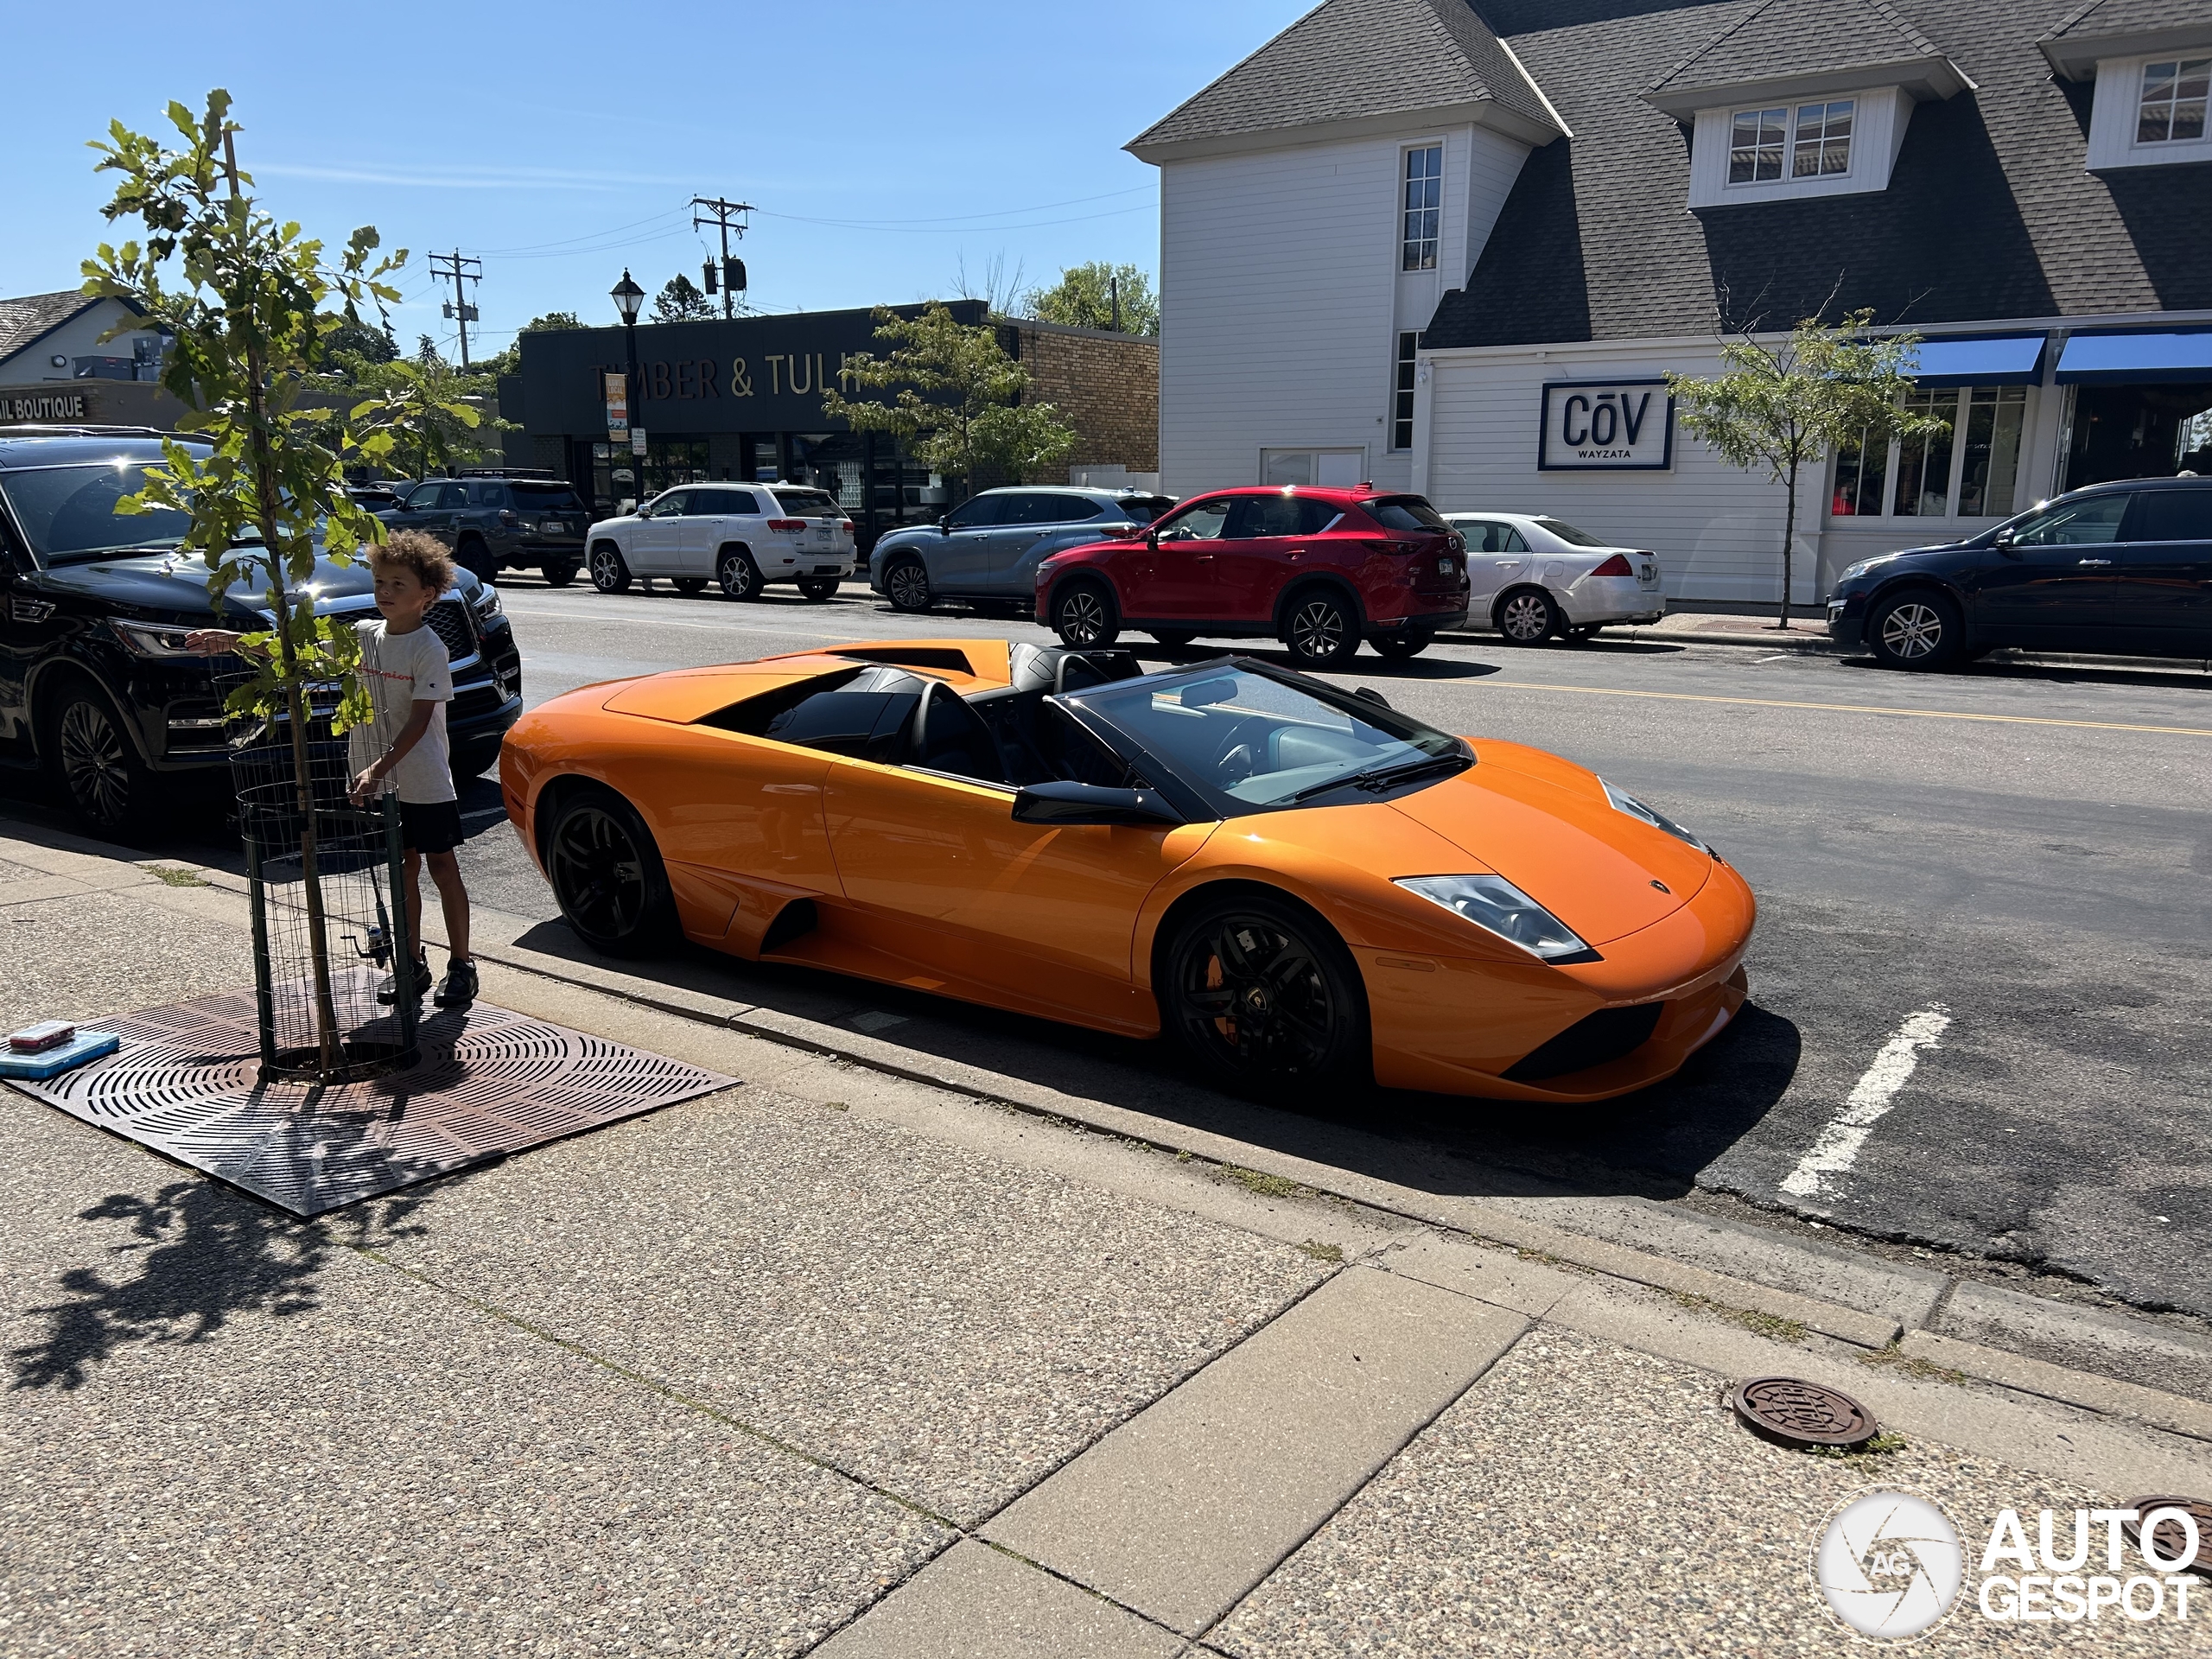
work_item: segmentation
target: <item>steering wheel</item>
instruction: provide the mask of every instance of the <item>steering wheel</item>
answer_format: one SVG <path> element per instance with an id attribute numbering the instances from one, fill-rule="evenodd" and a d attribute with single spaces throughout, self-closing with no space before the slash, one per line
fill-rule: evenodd
<path id="1" fill-rule="evenodd" d="M 1246 780 L 1260 769 L 1258 747 L 1265 744 L 1268 722 L 1258 716 L 1248 716 L 1235 722 L 1218 746 L 1211 763 L 1211 772 L 1217 786 L 1228 788 Z"/>

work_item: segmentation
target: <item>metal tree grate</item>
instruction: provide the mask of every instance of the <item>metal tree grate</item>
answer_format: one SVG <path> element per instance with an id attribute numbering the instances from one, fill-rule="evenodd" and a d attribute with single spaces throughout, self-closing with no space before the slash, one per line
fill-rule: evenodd
<path id="1" fill-rule="evenodd" d="M 728 1086 L 734 1079 L 481 1002 L 465 1010 L 430 1010 L 416 1027 L 416 1063 L 372 1079 L 330 1086 L 258 1080 L 260 1050 L 254 996 L 226 993 L 87 1024 L 122 1036 L 117 1054 L 53 1079 L 15 1085 L 86 1122 L 127 1137 L 306 1217 Z"/>

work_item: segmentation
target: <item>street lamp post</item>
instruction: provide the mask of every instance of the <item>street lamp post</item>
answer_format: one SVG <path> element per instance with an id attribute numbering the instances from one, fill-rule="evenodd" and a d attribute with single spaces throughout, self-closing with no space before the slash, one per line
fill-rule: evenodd
<path id="1" fill-rule="evenodd" d="M 620 281 L 610 292 L 619 311 L 625 330 L 626 354 L 626 401 L 632 433 L 637 430 L 641 391 L 635 335 L 636 318 L 645 296 L 626 266 Z M 632 465 L 638 472 L 637 499 L 644 499 L 643 459 L 636 456 L 634 442 Z"/>

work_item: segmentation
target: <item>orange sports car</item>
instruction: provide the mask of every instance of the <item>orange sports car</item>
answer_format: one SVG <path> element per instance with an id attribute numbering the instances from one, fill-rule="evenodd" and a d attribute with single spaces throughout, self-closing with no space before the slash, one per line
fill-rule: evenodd
<path id="1" fill-rule="evenodd" d="M 645 954 L 684 938 L 747 959 L 799 963 L 1136 1037 L 1171 1029 L 1217 1081 L 1268 1095 L 1372 1078 L 1382 1085 L 1531 1101 L 1592 1102 L 1667 1077 L 1741 1007 L 1755 901 L 1744 880 L 1692 833 L 1580 767 L 1525 746 L 1452 736 L 1390 709 L 1380 697 L 1234 657 L 1146 674 L 1129 653 L 947 639 L 883 642 L 596 684 L 528 713 L 506 738 L 500 772 L 507 810 L 579 937 L 607 953 Z"/>

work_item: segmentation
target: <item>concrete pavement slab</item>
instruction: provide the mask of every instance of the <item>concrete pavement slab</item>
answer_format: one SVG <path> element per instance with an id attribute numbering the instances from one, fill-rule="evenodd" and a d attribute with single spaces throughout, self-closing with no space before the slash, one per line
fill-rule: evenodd
<path id="1" fill-rule="evenodd" d="M 1421 1283 L 1357 1267 L 1345 1269 L 1291 1311 L 1092 1448 L 987 1525 L 983 1535 L 1190 1636 L 1201 1633 L 1510 1344 L 1527 1325 L 1523 1318 Z"/>
<path id="2" fill-rule="evenodd" d="M 1859 1641 L 1825 1609 L 1809 1571 L 1817 1539 L 1836 1504 L 1872 1486 L 1918 1491 L 1946 1510 L 1977 1559 L 1999 1509 L 2088 1508 L 2113 1495 L 2033 1479 L 1988 1460 L 1918 1444 L 1882 1457 L 1821 1457 L 1774 1446 L 1744 1432 L 1720 1401 L 1724 1377 L 1569 1332 L 1540 1326 L 1206 1636 L 1208 1644 L 1241 1659 L 1463 1656 L 1825 1656 L 1858 1650 Z M 1985 1622 L 1964 1604 L 1911 1650 L 1941 1656 L 2041 1651 L 2177 1655 L 2212 1651 L 2212 1618 L 2140 1625 L 2121 1618 L 2031 1630 Z"/>
<path id="3" fill-rule="evenodd" d="M 0 1653 L 150 1659 L 238 1650 L 317 1659 L 335 1656 L 797 1653 L 843 1622 L 944 1545 L 948 1535 L 924 1516 L 347 1249 L 342 1230 L 300 1224 L 12 1096 L 0 1103 L 0 1179 L 10 1224 L 0 1230 L 10 1379 L 0 1412 Z"/>
<path id="4" fill-rule="evenodd" d="M 965 1539 L 815 1652 L 815 1659 L 1174 1659 L 1186 1646 L 1180 1637 L 988 1545 Z"/>
<path id="5" fill-rule="evenodd" d="M 12 1028 L 41 1019 L 56 1017 L 84 1020 L 219 990 L 252 987 L 250 938 L 243 929 L 215 925 L 149 900 L 144 891 L 88 891 L 67 901 L 9 904 L 0 889 L 0 961 L 9 965 L 0 978 L 0 1028 Z"/>

